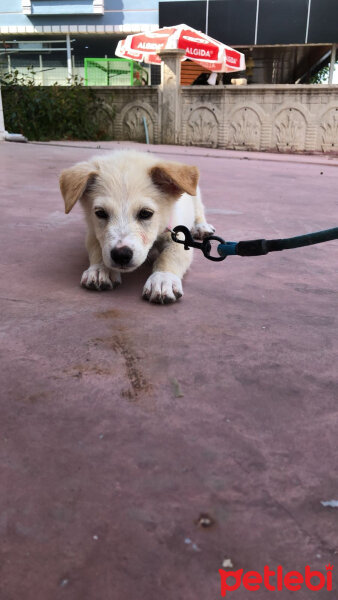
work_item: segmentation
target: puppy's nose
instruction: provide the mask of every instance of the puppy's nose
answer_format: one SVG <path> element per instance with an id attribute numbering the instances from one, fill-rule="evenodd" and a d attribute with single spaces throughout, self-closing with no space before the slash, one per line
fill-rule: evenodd
<path id="1" fill-rule="evenodd" d="M 111 257 L 115 263 L 120 265 L 122 266 L 126 266 L 130 261 L 133 255 L 133 251 L 128 247 L 127 246 L 123 246 L 118 248 L 115 247 L 111 252 Z"/>

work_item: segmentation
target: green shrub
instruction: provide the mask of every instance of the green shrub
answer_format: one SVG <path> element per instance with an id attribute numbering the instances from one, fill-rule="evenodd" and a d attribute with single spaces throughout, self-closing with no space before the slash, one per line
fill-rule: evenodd
<path id="1" fill-rule="evenodd" d="M 56 84 L 49 86 L 35 85 L 34 80 L 34 71 L 27 78 L 16 71 L 6 74 L 0 79 L 2 87 L 4 117 L 6 130 L 15 133 L 21 133 L 29 139 L 42 141 L 68 139 L 97 140 L 108 139 L 106 119 L 114 120 L 114 108 L 108 112 L 102 101 L 92 89 L 82 85 L 81 80 L 75 77 L 69 86 L 60 86 Z"/>

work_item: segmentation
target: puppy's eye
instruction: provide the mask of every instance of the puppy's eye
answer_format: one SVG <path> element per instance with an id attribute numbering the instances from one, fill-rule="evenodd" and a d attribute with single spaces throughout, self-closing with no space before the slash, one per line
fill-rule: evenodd
<path id="1" fill-rule="evenodd" d="M 95 215 L 100 219 L 108 219 L 108 215 L 105 210 L 101 209 L 99 209 L 95 211 Z"/>
<path id="2" fill-rule="evenodd" d="M 142 209 L 138 214 L 138 218 L 141 220 L 149 220 L 153 215 L 153 211 L 152 211 L 148 209 Z"/>

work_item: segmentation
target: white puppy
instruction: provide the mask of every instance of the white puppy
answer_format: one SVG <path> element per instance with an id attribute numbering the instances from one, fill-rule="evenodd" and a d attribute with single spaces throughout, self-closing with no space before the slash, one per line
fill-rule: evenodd
<path id="1" fill-rule="evenodd" d="M 129 151 L 121 151 L 80 163 L 63 171 L 60 177 L 60 187 L 64 200 L 67 214 L 79 199 L 85 211 L 88 228 L 86 244 L 89 256 L 90 266 L 82 275 L 81 284 L 88 288 L 100 290 L 112 289 L 121 282 L 121 273 L 133 271 L 145 262 L 151 249 L 158 249 L 158 255 L 153 265 L 153 272 L 146 282 L 143 291 L 143 297 L 151 302 L 162 303 L 172 303 L 183 295 L 181 279 L 192 261 L 192 250 L 184 250 L 183 246 L 172 241 L 167 229 L 184 224 L 199 238 L 214 232 L 214 228 L 206 223 L 198 183 L 199 173 L 196 167 L 173 162 L 163 161 L 148 153 Z"/>

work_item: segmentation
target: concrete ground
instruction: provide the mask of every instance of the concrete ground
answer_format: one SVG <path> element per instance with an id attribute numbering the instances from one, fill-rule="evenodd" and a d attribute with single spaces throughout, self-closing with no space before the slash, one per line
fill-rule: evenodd
<path id="1" fill-rule="evenodd" d="M 338 395 L 337 390 L 337 275 L 338 241 L 257 258 L 228 258 L 224 263 L 210 263 L 197 250 L 192 268 L 185 279 L 185 297 L 171 306 L 150 305 L 140 299 L 147 268 L 126 277 L 117 292 L 90 292 L 79 287 L 80 274 L 87 266 L 84 238 L 85 227 L 79 205 L 66 217 L 56 179 L 61 169 L 110 148 L 132 145 L 112 143 L 25 144 L 1 143 L 0 147 L 1 231 L 1 383 L 0 600 L 214 600 L 221 597 L 219 569 L 225 559 L 237 569 L 262 573 L 265 565 L 304 572 L 305 564 L 326 574 L 325 565 L 333 564 L 334 590 L 338 593 L 338 509 L 320 504 L 338 497 L 337 462 Z M 288 156 L 153 146 L 157 154 L 198 165 L 209 219 L 226 240 L 289 236 L 338 226 L 338 160 L 317 156 Z M 320 595 L 303 587 L 299 592 L 279 591 L 278 599 L 310 600 Z M 227 598 L 246 600 L 249 594 L 243 587 L 227 594 Z M 267 597 L 264 589 L 250 594 L 254 600 Z M 332 599 L 332 592 L 322 590 L 320 599 Z M 199 522 L 202 514 L 208 515 L 207 528 Z"/>

